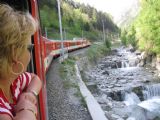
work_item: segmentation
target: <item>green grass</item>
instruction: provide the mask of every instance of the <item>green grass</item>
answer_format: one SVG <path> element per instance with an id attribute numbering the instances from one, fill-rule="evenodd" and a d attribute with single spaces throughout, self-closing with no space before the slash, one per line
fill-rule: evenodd
<path id="1" fill-rule="evenodd" d="M 75 77 L 76 75 L 75 67 L 74 67 L 76 59 L 77 58 L 71 57 L 70 57 L 63 62 L 62 63 L 59 70 L 60 70 L 60 75 L 63 80 L 63 85 L 65 89 L 75 88 L 78 90 L 73 94 L 77 97 L 80 98 L 80 101 L 82 105 L 86 108 L 87 108 L 87 106 L 85 100 L 85 99 L 81 94 L 77 81 L 72 81 L 71 82 L 70 77 Z"/>
<path id="2" fill-rule="evenodd" d="M 86 105 L 85 97 L 83 97 L 80 91 L 79 87 L 78 86 L 78 90 L 74 95 L 82 99 L 80 99 L 82 105 L 86 108 L 87 108 L 87 103 Z"/>
<path id="3" fill-rule="evenodd" d="M 69 73 L 69 71 L 71 75 L 72 74 L 73 75 L 75 71 L 74 65 L 75 63 L 75 58 L 72 57 L 71 59 L 71 57 L 67 59 L 61 63 L 59 71 L 60 73 L 61 78 L 64 79 L 67 77 L 67 73 Z M 71 69 L 70 70 L 70 71 L 67 70 Z"/>
<path id="4" fill-rule="evenodd" d="M 107 55 L 107 53 L 111 50 L 108 48 L 103 44 L 92 44 L 92 46 L 88 49 L 87 54 L 89 61 L 96 63 L 97 63 L 97 60 L 102 57 L 106 55 Z"/>

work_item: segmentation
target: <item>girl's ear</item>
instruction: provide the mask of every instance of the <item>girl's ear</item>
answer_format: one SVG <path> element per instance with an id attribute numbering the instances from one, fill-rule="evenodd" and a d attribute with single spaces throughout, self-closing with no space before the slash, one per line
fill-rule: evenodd
<path id="1" fill-rule="evenodd" d="M 12 47 L 12 52 L 11 53 L 12 59 L 12 63 L 16 64 L 18 61 L 18 60 L 15 47 Z"/>

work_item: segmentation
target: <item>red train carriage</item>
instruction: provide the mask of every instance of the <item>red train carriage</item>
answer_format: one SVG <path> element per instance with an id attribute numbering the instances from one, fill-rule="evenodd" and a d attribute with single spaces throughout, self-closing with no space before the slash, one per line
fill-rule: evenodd
<path id="1" fill-rule="evenodd" d="M 50 40 L 42 36 L 40 27 L 32 37 L 32 44 L 34 44 L 34 48 L 31 54 L 31 61 L 28 67 L 28 71 L 36 73 L 39 76 L 43 83 L 43 86 L 38 97 L 38 104 L 39 112 L 38 119 L 41 120 L 48 120 L 47 106 L 47 102 L 46 83 L 46 76 L 45 76 L 50 64 L 51 64 L 52 59 L 59 56 L 61 51 L 61 42 L 60 40 L 56 41 L 54 40 Z M 38 5 L 37 0 L 0 0 L 0 3 L 4 3 L 8 4 L 18 10 L 23 11 L 29 11 L 32 15 L 33 17 L 39 21 L 40 21 L 39 14 Z M 86 47 L 90 45 L 90 42 L 86 40 L 81 40 L 69 40 L 63 41 L 63 50 L 68 51 L 72 51 L 81 48 Z"/>
<path id="2" fill-rule="evenodd" d="M 61 55 L 60 54 L 62 50 L 61 42 L 63 41 L 57 40 L 49 40 L 45 38 L 43 38 L 44 44 L 45 42 L 44 46 L 46 47 L 44 47 L 46 52 L 45 53 L 44 60 L 45 72 L 47 71 L 52 60 L 52 59 L 57 57 Z M 86 47 L 90 45 L 90 42 L 87 40 L 66 40 L 64 41 L 63 42 L 63 51 L 64 53 L 73 51 L 74 50 L 75 50 Z"/>

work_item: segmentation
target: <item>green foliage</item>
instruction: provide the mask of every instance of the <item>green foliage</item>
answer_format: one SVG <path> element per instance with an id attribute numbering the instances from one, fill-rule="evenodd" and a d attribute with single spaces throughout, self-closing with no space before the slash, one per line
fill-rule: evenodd
<path id="1" fill-rule="evenodd" d="M 79 88 L 78 83 L 76 80 L 76 77 L 75 80 L 74 78 L 72 82 L 71 77 L 71 76 L 74 77 L 76 76 L 75 65 L 74 67 L 76 59 L 74 57 L 70 57 L 63 62 L 62 63 L 60 66 L 60 73 L 63 80 L 63 87 L 66 89 L 73 89 L 74 87 L 74 96 L 78 97 L 79 98 L 82 105 L 87 108 L 86 104 L 85 99 L 82 95 Z"/>
<path id="2" fill-rule="evenodd" d="M 130 44 L 131 45 L 134 47 L 137 47 L 136 32 L 134 26 L 133 25 L 127 30 L 122 30 L 121 33 L 121 39 L 122 43 L 126 46 Z"/>
<path id="3" fill-rule="evenodd" d="M 73 39 L 73 37 L 79 37 L 79 38 L 83 36 L 84 37 L 91 40 L 96 40 L 99 38 L 97 37 L 102 31 L 102 19 L 103 19 L 105 30 L 108 31 L 106 30 L 113 32 L 118 32 L 118 28 L 113 22 L 111 18 L 108 14 L 101 12 L 98 11 L 94 8 L 88 5 L 87 6 L 83 4 L 76 3 L 71 0 L 63 0 L 62 2 L 61 0 L 61 4 L 62 24 L 62 28 L 66 29 L 65 30 L 66 36 L 65 34 L 65 39 Z M 56 0 L 42 0 L 39 2 L 40 10 L 40 14 L 42 29 L 43 33 L 47 32 L 47 34 L 48 38 L 53 39 L 60 39 L 59 31 L 59 27 L 58 10 L 57 4 Z M 45 28 L 47 28 L 47 29 L 45 32 Z M 83 35 L 82 33 L 83 30 Z"/>
<path id="4" fill-rule="evenodd" d="M 41 8 L 40 10 L 40 14 L 41 24 L 43 34 L 46 27 L 48 31 L 48 35 L 51 36 L 52 36 L 53 33 L 53 31 L 57 31 L 55 30 L 59 29 L 59 23 L 57 13 L 54 9 L 53 11 L 52 8 L 51 8 L 47 5 L 44 4 L 44 5 L 39 8 Z M 51 30 L 52 32 L 50 32 Z M 52 33 L 51 35 L 50 33 L 51 33 Z"/>
<path id="5" fill-rule="evenodd" d="M 123 30 L 122 29 L 120 38 L 122 42 L 126 47 L 127 43 L 127 38 L 126 34 L 127 36 L 127 31 L 125 30 Z"/>
<path id="6" fill-rule="evenodd" d="M 128 40 L 128 44 L 129 43 L 134 47 L 136 47 L 136 40 L 135 36 L 136 32 L 134 26 L 132 26 L 129 30 L 127 36 Z"/>
<path id="7" fill-rule="evenodd" d="M 89 59 L 89 61 L 96 63 L 98 59 L 107 54 L 110 50 L 110 49 L 106 47 L 103 43 L 97 43 L 93 44 L 89 49 L 88 48 L 87 55 Z"/>
<path id="8" fill-rule="evenodd" d="M 61 63 L 64 65 L 69 65 L 73 66 L 75 63 L 75 58 L 74 57 L 70 57 L 63 62 Z"/>
<path id="9" fill-rule="evenodd" d="M 112 41 L 111 37 L 109 37 L 105 40 L 105 44 L 104 45 L 109 49 L 111 49 L 111 41 Z"/>
<path id="10" fill-rule="evenodd" d="M 96 31 L 83 31 L 84 36 L 89 39 L 93 41 L 97 41 L 95 40 L 99 39 L 98 36 L 98 32 Z"/>
<path id="11" fill-rule="evenodd" d="M 130 43 L 134 46 L 137 46 L 139 49 L 149 51 L 147 52 L 151 52 L 159 54 L 160 52 L 160 35 L 159 37 L 160 29 L 160 7 L 159 9 L 160 4 L 160 0 L 141 0 L 142 8 L 139 15 L 135 21 L 133 25 L 134 25 L 134 28 L 132 28 L 133 26 L 130 27 L 127 32 L 126 37 L 123 32 L 123 34 L 121 34 L 122 40 L 123 38 L 122 42 L 127 44 Z"/>
<path id="12" fill-rule="evenodd" d="M 68 89 L 72 87 L 76 87 L 78 86 L 74 83 L 76 82 L 73 82 L 69 81 L 69 76 L 74 76 L 75 74 L 75 69 L 74 65 L 75 63 L 75 59 L 70 57 L 71 58 L 69 58 L 62 62 L 62 65 L 61 63 L 59 71 L 60 73 L 61 78 L 62 76 L 64 88 Z"/>

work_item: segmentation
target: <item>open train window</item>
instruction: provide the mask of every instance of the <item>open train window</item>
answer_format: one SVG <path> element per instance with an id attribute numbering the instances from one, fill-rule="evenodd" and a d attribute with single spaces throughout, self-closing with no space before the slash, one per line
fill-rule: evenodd
<path id="1" fill-rule="evenodd" d="M 0 0 L 0 4 L 7 4 L 16 10 L 20 11 L 27 12 L 31 13 L 31 4 L 30 0 Z M 36 73 L 35 54 L 34 55 L 35 51 L 35 49 L 34 47 L 31 53 L 31 59 L 29 64 L 27 68 L 28 73 L 29 72 Z M 32 44 L 34 44 L 34 36 L 32 36 L 31 39 Z M 40 109 L 38 104 L 38 110 L 39 112 L 37 113 L 40 113 Z M 40 116 L 38 116 L 38 120 L 40 119 Z"/>
<path id="2" fill-rule="evenodd" d="M 4 4 L 8 4 L 9 5 L 13 8 L 19 11 L 25 11 L 23 12 L 30 11 L 28 0 L 0 0 L 0 3 Z"/>

